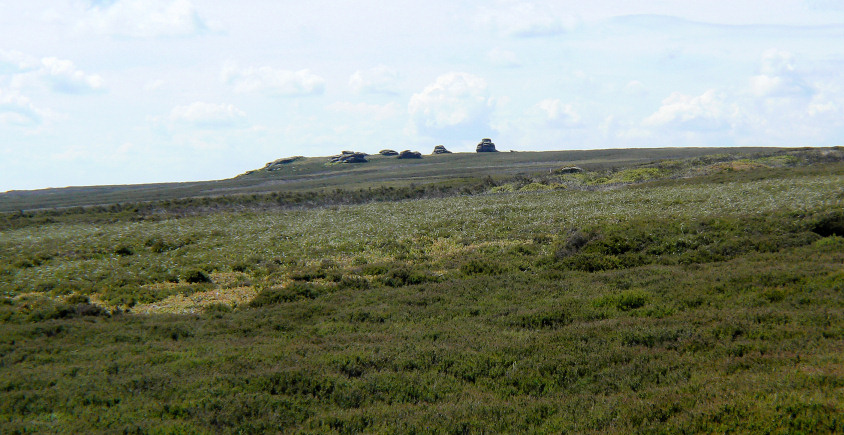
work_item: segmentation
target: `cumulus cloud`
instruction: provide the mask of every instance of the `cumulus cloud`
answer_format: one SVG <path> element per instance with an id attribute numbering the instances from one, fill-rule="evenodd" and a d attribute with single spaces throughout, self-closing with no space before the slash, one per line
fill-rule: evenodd
<path id="1" fill-rule="evenodd" d="M 580 125 L 581 121 L 581 117 L 573 108 L 572 104 L 564 104 L 560 99 L 546 99 L 537 104 L 537 108 L 541 110 L 544 116 L 546 124 L 550 126 L 569 127 L 575 127 Z"/>
<path id="2" fill-rule="evenodd" d="M 750 78 L 750 90 L 756 97 L 809 97 L 812 93 L 812 89 L 802 78 L 796 70 L 792 53 L 775 50 L 768 50 L 763 54 L 760 74 Z"/>
<path id="3" fill-rule="evenodd" d="M 195 102 L 188 105 L 177 106 L 172 109 L 170 115 L 170 120 L 175 123 L 191 125 L 198 128 L 209 129 L 220 129 L 236 127 L 244 124 L 246 115 L 243 111 L 230 104 L 218 104 L 203 102 Z"/>
<path id="4" fill-rule="evenodd" d="M 495 7 L 483 9 L 480 14 L 480 23 L 482 27 L 498 31 L 508 36 L 523 37 L 530 37 L 553 36 L 563 33 L 575 27 L 576 21 L 574 17 L 562 13 L 552 8 L 550 4 L 525 1 L 500 1 Z"/>
<path id="5" fill-rule="evenodd" d="M 379 66 L 365 70 L 359 70 L 352 74 L 349 79 L 349 85 L 354 93 L 363 94 L 396 94 L 398 89 L 397 86 L 400 78 L 399 73 L 395 70 L 386 66 L 381 65 Z"/>
<path id="6" fill-rule="evenodd" d="M 16 88 L 21 88 L 29 86 L 44 86 L 56 92 L 71 94 L 78 94 L 104 91 L 104 80 L 99 74 L 89 74 L 77 68 L 72 61 L 50 57 L 39 59 L 17 52 L 0 52 L 0 64 L 3 70 L 11 76 L 11 85 Z"/>
<path id="7" fill-rule="evenodd" d="M 827 76 L 799 70 L 793 56 L 789 53 L 777 50 L 767 50 L 761 57 L 758 74 L 748 78 L 744 86 L 733 88 L 711 89 L 698 96 L 692 96 L 676 92 L 664 100 L 658 110 L 643 121 L 642 126 L 661 134 L 696 133 L 702 138 L 727 138 L 737 143 L 761 145 L 786 145 L 809 140 L 813 143 L 835 144 L 844 127 L 844 92 L 837 74 Z"/>
<path id="8" fill-rule="evenodd" d="M 74 66 L 73 62 L 52 57 L 41 59 L 42 68 L 40 74 L 54 91 L 73 94 L 82 93 L 95 92 L 103 89 L 104 82 L 102 76 L 95 74 L 88 74 L 83 71 L 79 70 Z"/>
<path id="9" fill-rule="evenodd" d="M 661 107 L 644 121 L 645 126 L 668 126 L 685 130 L 715 130 L 728 127 L 737 122 L 741 115 L 739 107 L 735 104 L 727 103 L 725 96 L 713 89 L 709 90 L 698 96 L 691 96 L 675 92 L 663 101 Z"/>
<path id="10" fill-rule="evenodd" d="M 12 91 L 0 89 L 0 125 L 4 125 L 22 127 L 34 127 L 41 124 L 45 116 L 45 112 L 36 108 L 28 98 Z"/>
<path id="11" fill-rule="evenodd" d="M 241 68 L 233 64 L 228 64 L 223 68 L 222 80 L 233 88 L 237 93 L 262 93 L 267 95 L 290 97 L 323 94 L 326 80 L 307 69 L 292 71 L 277 69 L 266 66 Z"/>
<path id="12" fill-rule="evenodd" d="M 101 34 L 145 38 L 143 37 L 181 36 L 195 34 L 208 28 L 190 0 L 116 0 L 112 1 L 93 1 L 91 5 L 86 12 L 84 19 L 77 26 L 82 30 Z"/>
<path id="13" fill-rule="evenodd" d="M 492 108 L 492 104 L 487 91 L 487 84 L 483 78 L 466 73 L 458 72 L 451 72 L 438 77 L 434 83 L 426 87 L 422 92 L 414 94 L 410 100 L 408 108 L 415 127 L 420 131 L 433 136 L 439 133 L 462 134 L 468 137 L 474 137 L 478 135 L 477 129 L 487 129 Z"/>
<path id="14" fill-rule="evenodd" d="M 10 51 L 0 50 L 0 74 L 15 74 L 30 71 L 39 67 L 40 63 L 36 58 L 27 55 L 18 51 Z"/>

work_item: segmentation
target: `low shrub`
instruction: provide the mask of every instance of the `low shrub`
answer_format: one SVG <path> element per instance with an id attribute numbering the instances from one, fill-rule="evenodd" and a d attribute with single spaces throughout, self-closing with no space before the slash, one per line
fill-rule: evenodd
<path id="1" fill-rule="evenodd" d="M 399 267 L 392 269 L 381 278 L 381 282 L 386 285 L 392 287 L 399 287 L 409 285 L 421 284 L 428 282 L 435 282 L 439 280 L 439 278 L 416 268 L 408 266 L 399 266 Z"/>
<path id="2" fill-rule="evenodd" d="M 204 271 L 200 269 L 192 269 L 185 272 L 182 277 L 183 281 L 184 281 L 190 284 L 207 283 L 211 283 L 212 281 L 208 274 Z"/>
<path id="3" fill-rule="evenodd" d="M 316 299 L 321 293 L 321 289 L 314 284 L 310 283 L 293 282 L 286 286 L 281 286 L 271 287 L 260 291 L 249 304 L 252 307 L 259 307 L 263 306 L 308 299 Z"/>
<path id="4" fill-rule="evenodd" d="M 465 275 L 471 276 L 474 275 L 499 275 L 506 272 L 508 269 L 499 262 L 492 260 L 488 260 L 472 259 L 460 266 L 460 271 Z"/>

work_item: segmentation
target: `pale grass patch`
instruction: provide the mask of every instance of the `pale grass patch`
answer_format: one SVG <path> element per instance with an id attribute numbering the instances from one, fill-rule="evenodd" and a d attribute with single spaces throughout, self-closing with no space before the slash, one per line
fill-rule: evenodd
<path id="1" fill-rule="evenodd" d="M 427 247 L 426 252 L 428 255 L 440 257 L 453 256 L 470 253 L 485 248 L 492 248 L 503 249 L 532 244 L 527 240 L 512 239 L 508 240 L 497 240 L 472 243 L 467 245 L 459 242 L 453 238 L 441 238 L 434 241 L 431 245 Z"/>
<path id="2" fill-rule="evenodd" d="M 212 289 L 207 291 L 194 293 L 188 296 L 179 295 L 175 295 L 154 303 L 146 304 L 139 304 L 132 308 L 131 312 L 137 314 L 158 314 L 162 313 L 177 314 L 188 314 L 200 312 L 211 304 L 224 304 L 232 306 L 242 305 L 249 302 L 257 295 L 258 291 L 254 286 L 239 287 L 224 289 Z"/>

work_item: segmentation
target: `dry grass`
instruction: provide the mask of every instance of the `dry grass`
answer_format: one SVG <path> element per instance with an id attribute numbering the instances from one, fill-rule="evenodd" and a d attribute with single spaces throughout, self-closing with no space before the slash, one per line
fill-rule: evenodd
<path id="1" fill-rule="evenodd" d="M 258 292 L 254 286 L 246 286 L 224 289 L 216 288 L 211 290 L 194 293 L 188 296 L 180 295 L 175 295 L 154 303 L 136 305 L 131 312 L 137 314 L 189 314 L 201 312 L 210 305 L 221 304 L 236 306 L 247 303 L 253 299 Z"/>

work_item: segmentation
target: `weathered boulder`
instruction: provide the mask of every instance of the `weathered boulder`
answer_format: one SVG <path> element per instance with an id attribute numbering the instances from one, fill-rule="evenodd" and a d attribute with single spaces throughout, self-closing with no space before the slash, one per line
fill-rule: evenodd
<path id="1" fill-rule="evenodd" d="M 449 154 L 452 152 L 448 150 L 442 145 L 436 145 L 432 153 L 433 154 Z"/>
<path id="2" fill-rule="evenodd" d="M 583 172 L 582 168 L 581 168 L 577 166 L 569 166 L 567 167 L 563 167 L 555 170 L 552 172 L 559 174 L 566 174 L 579 173 Z"/>
<path id="3" fill-rule="evenodd" d="M 365 163 L 369 161 L 366 158 L 367 154 L 358 152 L 352 152 L 348 153 L 344 151 L 343 154 L 335 156 L 330 157 L 329 161 L 332 163 Z"/>
<path id="4" fill-rule="evenodd" d="M 489 138 L 485 138 L 476 146 L 476 152 L 480 153 L 481 152 L 498 152 L 495 148 L 495 144 Z"/>
<path id="5" fill-rule="evenodd" d="M 390 149 L 386 149 L 382 150 L 378 153 L 384 156 L 395 156 L 399 154 L 398 152 Z"/>
<path id="6" fill-rule="evenodd" d="M 417 159 L 422 158 L 422 156 L 420 152 L 416 151 L 405 150 L 398 154 L 397 158 L 400 159 Z"/>

